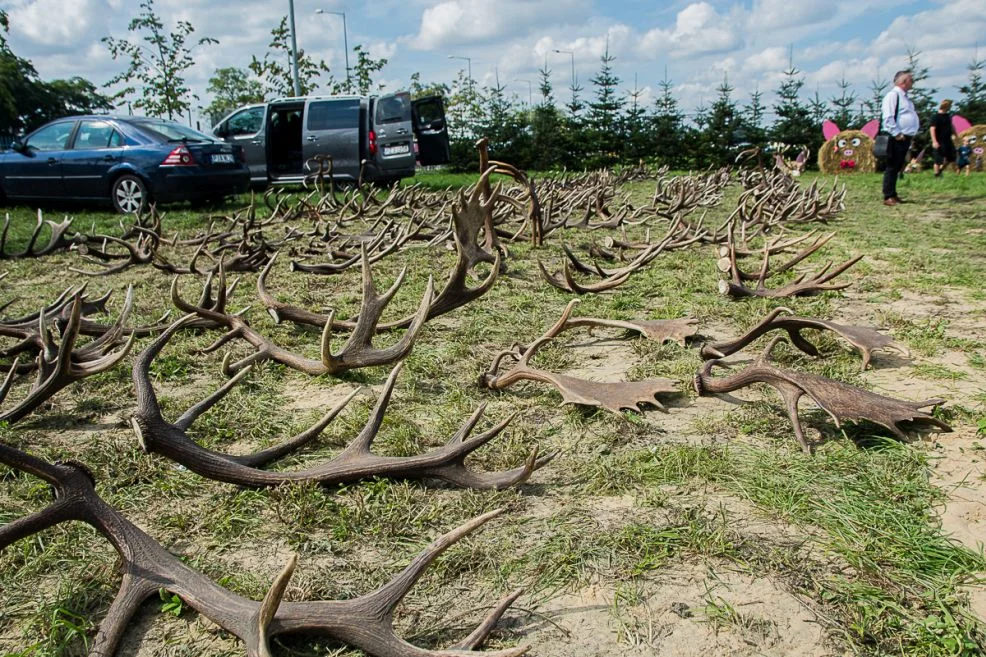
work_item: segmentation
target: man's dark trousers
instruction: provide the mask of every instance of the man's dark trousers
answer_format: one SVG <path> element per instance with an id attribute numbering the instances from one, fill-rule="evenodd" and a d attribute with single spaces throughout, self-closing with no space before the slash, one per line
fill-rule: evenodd
<path id="1" fill-rule="evenodd" d="M 892 198 L 897 198 L 896 185 L 899 174 L 904 169 L 906 155 L 910 147 L 911 137 L 905 137 L 901 140 L 895 139 L 891 139 L 888 145 L 888 151 L 886 165 L 884 172 L 883 183 L 883 192 L 884 200 Z"/>

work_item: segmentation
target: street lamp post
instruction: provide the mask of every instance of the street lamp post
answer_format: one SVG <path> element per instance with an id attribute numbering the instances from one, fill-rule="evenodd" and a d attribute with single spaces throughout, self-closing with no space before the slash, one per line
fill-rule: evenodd
<path id="1" fill-rule="evenodd" d="M 575 67 L 574 52 L 569 50 L 553 49 L 553 52 L 561 54 L 569 54 L 571 59 L 571 87 L 573 95 L 573 107 L 576 103 L 577 83 Z"/>
<path id="2" fill-rule="evenodd" d="M 450 59 L 461 59 L 467 61 L 467 68 L 470 91 L 471 95 L 473 92 L 473 80 L 471 70 L 471 57 L 450 55 L 447 57 Z"/>
<path id="3" fill-rule="evenodd" d="M 344 37 L 344 46 L 346 77 L 346 88 L 348 93 L 352 93 L 351 76 L 351 72 L 348 54 L 348 37 L 345 12 L 333 11 L 328 11 L 321 9 L 316 9 L 316 14 L 330 14 L 337 15 L 342 17 Z"/>
<path id="4" fill-rule="evenodd" d="M 300 96 L 301 92 L 298 68 L 297 44 L 295 23 L 294 10 L 294 0 L 289 0 L 289 19 L 292 49 L 292 79 L 294 92 L 296 96 Z"/>

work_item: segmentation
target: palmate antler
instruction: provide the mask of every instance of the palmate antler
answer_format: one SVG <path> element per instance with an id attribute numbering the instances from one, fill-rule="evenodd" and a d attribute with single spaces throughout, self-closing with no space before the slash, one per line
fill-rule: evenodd
<path id="1" fill-rule="evenodd" d="M 468 437 L 482 417 L 486 405 L 480 406 L 444 447 L 417 456 L 397 457 L 377 456 L 369 450 L 381 426 L 401 365 L 392 370 L 375 407 L 362 431 L 340 454 L 328 461 L 299 471 L 268 471 L 261 468 L 313 441 L 356 395 L 357 389 L 309 429 L 279 445 L 248 456 L 231 456 L 203 448 L 188 437 L 186 431 L 194 421 L 226 395 L 250 370 L 244 369 L 210 396 L 196 404 L 172 424 L 164 420 L 149 374 L 151 362 L 172 336 L 193 317 L 188 316 L 172 325 L 137 357 L 133 371 L 138 404 L 131 424 L 142 446 L 146 451 L 159 453 L 210 479 L 243 486 L 258 487 L 276 486 L 290 481 L 312 481 L 327 485 L 343 483 L 374 476 L 439 479 L 458 486 L 480 489 L 501 489 L 526 481 L 532 472 L 550 461 L 550 457 L 538 459 L 535 447 L 523 466 L 504 472 L 484 473 L 471 471 L 464 466 L 466 457 L 501 433 L 512 417 L 476 436 Z"/>
<path id="2" fill-rule="evenodd" d="M 295 602 L 282 600 L 297 559 L 293 555 L 261 603 L 244 598 L 224 588 L 167 551 L 161 545 L 98 496 L 91 473 L 81 464 L 70 462 L 53 464 L 0 442 L 0 463 L 42 479 L 53 487 L 56 499 L 45 509 L 0 527 L 0 551 L 21 539 L 61 523 L 74 520 L 87 523 L 112 543 L 121 560 L 122 579 L 119 590 L 91 644 L 90 654 L 103 657 L 114 655 L 141 603 L 163 589 L 179 596 L 185 603 L 243 641 L 249 657 L 270 657 L 270 639 L 284 634 L 306 634 L 332 637 L 379 657 L 475 657 L 474 649 L 480 646 L 521 591 L 515 591 L 501 599 L 468 638 L 445 650 L 427 650 L 410 644 L 396 635 L 393 626 L 393 611 L 431 563 L 450 546 L 503 512 L 497 509 L 477 517 L 432 541 L 403 571 L 378 590 L 350 600 Z M 527 645 L 481 653 L 493 657 L 514 657 L 527 652 Z"/>
<path id="3" fill-rule="evenodd" d="M 430 277 L 417 312 L 404 335 L 392 346 L 377 349 L 372 347 L 372 342 L 380 316 L 402 283 L 406 270 L 402 271 L 390 289 L 380 295 L 376 291 L 370 267 L 366 260 L 364 250 L 363 271 L 363 297 L 360 314 L 350 337 L 338 353 L 332 353 L 333 312 L 329 313 L 323 329 L 319 361 L 305 358 L 280 347 L 254 329 L 238 314 L 226 313 L 225 272 L 220 267 L 217 298 L 215 303 L 194 305 L 182 299 L 178 291 L 178 278 L 174 279 L 171 290 L 172 301 L 182 312 L 194 314 L 212 323 L 214 328 L 226 327 L 228 332 L 204 351 L 212 352 L 236 337 L 245 340 L 258 349 L 255 353 L 234 363 L 225 360 L 223 364 L 224 372 L 234 374 L 253 363 L 264 360 L 273 360 L 309 375 L 335 374 L 352 369 L 393 363 L 401 360 L 410 352 L 420 330 L 426 321 L 430 301 L 433 295 L 433 281 Z M 207 290 L 211 287 L 211 274 L 204 286 L 203 299 L 208 298 Z"/>
<path id="4" fill-rule="evenodd" d="M 480 384 L 490 389 L 501 390 L 523 380 L 536 381 L 550 384 L 560 392 L 563 398 L 562 404 L 574 404 L 601 407 L 619 416 L 623 410 L 641 411 L 639 404 L 646 403 L 652 405 L 662 412 L 668 412 L 656 398 L 658 394 L 676 392 L 676 382 L 668 379 L 654 379 L 636 382 L 603 382 L 586 380 L 533 368 L 529 363 L 537 351 L 568 327 L 567 323 L 577 300 L 572 300 L 565 309 L 558 321 L 530 346 L 514 345 L 498 354 L 488 370 L 480 378 Z M 515 364 L 500 374 L 501 365 L 506 358 Z"/>
<path id="5" fill-rule="evenodd" d="M 909 352 L 905 346 L 871 328 L 854 326 L 846 326 L 822 319 L 801 317 L 779 317 L 783 313 L 793 313 L 790 309 L 780 307 L 775 309 L 759 323 L 748 330 L 746 334 L 733 340 L 708 343 L 702 346 L 701 355 L 705 358 L 723 358 L 738 351 L 769 331 L 778 329 L 787 331 L 792 344 L 802 351 L 812 356 L 819 356 L 818 349 L 801 334 L 801 329 L 831 330 L 861 351 L 863 358 L 862 370 L 866 370 L 869 365 L 874 351 L 883 350 L 893 350 L 905 356 L 909 356 Z"/>
<path id="6" fill-rule="evenodd" d="M 909 402 L 888 397 L 854 386 L 818 375 L 781 369 L 771 364 L 770 353 L 782 337 L 772 339 L 763 353 L 755 362 L 736 374 L 720 378 L 712 377 L 712 368 L 725 365 L 717 359 L 707 361 L 694 377 L 694 388 L 700 396 L 731 392 L 756 383 L 764 383 L 776 389 L 781 396 L 795 432 L 795 436 L 805 453 L 811 454 L 811 447 L 804 434 L 798 414 L 798 403 L 803 395 L 807 395 L 834 420 L 837 427 L 844 421 L 868 420 L 886 428 L 899 438 L 905 439 L 905 431 L 924 429 L 950 432 L 951 428 L 946 423 L 919 409 L 944 403 L 942 399 L 931 399 L 920 402 Z"/>

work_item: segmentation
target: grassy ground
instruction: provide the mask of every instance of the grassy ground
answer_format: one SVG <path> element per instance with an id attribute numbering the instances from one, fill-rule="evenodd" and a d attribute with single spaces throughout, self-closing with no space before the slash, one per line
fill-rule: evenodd
<path id="1" fill-rule="evenodd" d="M 519 585 L 527 591 L 494 636 L 493 645 L 531 644 L 534 655 L 758 654 L 979 655 L 986 649 L 983 552 L 956 528 L 986 537 L 986 523 L 952 513 L 961 497 L 982 493 L 986 400 L 986 177 L 933 179 L 928 173 L 907 176 L 898 189 L 908 203 L 895 209 L 881 206 L 878 175 L 848 177 L 847 211 L 829 227 L 839 233 L 815 260 L 867 256 L 843 277 L 854 282 L 849 291 L 802 299 L 731 301 L 717 293 L 718 272 L 711 246 L 666 253 L 614 293 L 583 298 L 576 315 L 615 318 L 697 318 L 703 337 L 734 336 L 780 304 L 801 314 L 882 327 L 912 349 L 912 360 L 877 355 L 873 371 L 859 372 L 860 358 L 829 337 L 818 336 L 825 358 L 812 359 L 781 348 L 780 363 L 910 399 L 946 397 L 941 414 L 957 431 L 907 444 L 888 439 L 872 424 L 836 429 L 826 415 L 803 403 L 802 417 L 819 447 L 813 457 L 801 453 L 776 394 L 765 387 L 728 400 L 696 398 L 689 381 L 701 362 L 695 346 L 659 345 L 614 332 L 572 333 L 538 356 L 538 366 L 594 378 L 673 378 L 681 393 L 664 399 L 671 413 L 612 414 L 564 406 L 555 390 L 529 383 L 493 394 L 476 384 L 495 354 L 515 341 L 530 342 L 556 319 L 570 297 L 541 281 L 536 262 L 560 269 L 562 240 L 581 253 L 601 234 L 567 229 L 542 248 L 511 244 L 508 271 L 485 298 L 427 324 L 404 368 L 375 450 L 398 456 L 440 446 L 481 402 L 490 404 L 480 429 L 517 413 L 506 433 L 471 459 L 475 469 L 516 467 L 534 444 L 559 456 L 523 486 L 502 492 L 478 492 L 381 478 L 331 489 L 304 484 L 257 492 L 208 481 L 156 455 L 143 454 L 128 426 L 134 403 L 128 365 L 81 382 L 14 427 L 0 427 L 0 440 L 49 458 L 80 460 L 93 470 L 100 494 L 170 550 L 236 592 L 260 600 L 291 551 L 301 557 L 288 599 L 349 598 L 385 582 L 432 538 L 478 513 L 505 506 L 507 513 L 446 553 L 415 588 L 397 613 L 402 636 L 424 647 L 442 647 L 463 636 L 495 599 Z M 68 523 L 17 543 L 0 555 L 0 654 L 36 657 L 81 655 L 116 591 L 115 553 L 106 540 L 81 523 Z M 196 439 L 210 448 L 240 453 L 277 442 L 311 423 L 334 401 L 359 385 L 367 389 L 313 446 L 277 466 L 292 469 L 334 455 L 363 425 L 388 370 L 375 368 L 313 379 L 268 363 L 193 426 Z M 237 641 L 166 594 L 146 604 L 121 654 L 213 656 L 243 654 Z M 174 339 L 154 364 L 155 383 L 169 420 L 222 383 L 219 354 L 193 354 L 217 336 L 189 332 Z M 84 265 L 76 254 L 63 253 L 36 260 L 3 261 L 2 302 L 16 297 L 6 316 L 24 315 L 82 278 L 66 268 Z M 328 278 L 288 272 L 286 260 L 276 268 L 269 285 L 283 301 L 351 315 L 359 306 L 358 271 Z M 407 264 L 409 278 L 386 315 L 397 317 L 415 309 L 429 274 L 443 281 L 455 257 L 443 248 L 406 250 L 374 267 L 382 288 Z M 135 285 L 139 322 L 151 322 L 168 306 L 169 277 L 144 266 L 88 284 L 94 294 L 115 290 L 110 312 L 118 311 L 126 284 Z M 0 467 L 0 525 L 46 505 L 49 491 L 37 479 Z M 256 301 L 253 275 L 245 275 L 233 307 L 251 306 L 251 323 L 281 344 L 316 357 L 318 332 L 273 325 Z M 275 642 L 274 655 L 355 655 L 360 653 L 325 640 L 300 637 Z M 117 217 L 98 210 L 47 210 L 48 219 L 70 214 L 82 232 L 116 231 Z M 190 234 L 209 219 L 181 206 L 167 210 L 165 229 Z M 10 207 L 13 243 L 23 239 L 37 210 Z M 425 174 L 417 181 L 438 190 L 475 178 Z M 729 215 L 739 190 L 734 185 L 709 213 L 709 221 Z M 628 187 L 639 204 L 650 198 L 655 183 L 646 180 Z M 186 299 L 196 295 L 196 280 L 184 275 L 180 286 Z M 217 211 L 232 215 L 246 199 Z"/>

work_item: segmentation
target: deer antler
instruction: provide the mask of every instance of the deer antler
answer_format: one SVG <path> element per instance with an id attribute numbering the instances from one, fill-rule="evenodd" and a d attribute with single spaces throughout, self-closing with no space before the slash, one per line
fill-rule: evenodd
<path id="1" fill-rule="evenodd" d="M 719 285 L 720 293 L 736 298 L 755 296 L 767 297 L 812 296 L 828 290 L 839 290 L 847 288 L 851 283 L 826 285 L 832 280 L 861 260 L 863 255 L 859 255 L 841 264 L 831 271 L 832 262 L 827 263 L 822 269 L 810 277 L 806 274 L 802 274 L 793 281 L 776 289 L 767 289 L 763 282 L 772 274 L 785 271 L 816 251 L 830 239 L 832 235 L 817 238 L 815 243 L 801 251 L 790 260 L 771 272 L 769 268 L 771 249 L 769 241 L 765 246 L 760 271 L 755 276 L 741 271 L 736 262 L 736 249 L 734 244 L 730 241 L 728 258 L 720 259 L 719 268 L 724 271 L 728 268 L 732 281 L 720 280 Z M 756 287 L 750 288 L 743 285 L 743 280 L 756 280 Z"/>
<path id="2" fill-rule="evenodd" d="M 392 370 L 370 418 L 360 433 L 345 450 L 330 460 L 299 471 L 268 471 L 261 468 L 313 441 L 358 393 L 354 391 L 310 428 L 281 444 L 248 456 L 231 456 L 203 448 L 188 437 L 186 431 L 194 421 L 221 399 L 250 371 L 245 368 L 210 396 L 196 404 L 173 423 L 165 421 L 150 379 L 149 370 L 151 362 L 175 333 L 188 323 L 191 315 L 176 322 L 141 353 L 134 362 L 133 377 L 139 403 L 130 423 L 145 451 L 158 453 L 207 478 L 243 486 L 260 487 L 276 486 L 291 481 L 313 481 L 328 485 L 348 482 L 374 476 L 409 478 L 435 478 L 463 487 L 482 489 L 501 489 L 526 481 L 532 472 L 548 463 L 552 457 L 538 459 L 535 447 L 523 466 L 505 472 L 481 473 L 468 470 L 465 465 L 466 457 L 501 433 L 512 417 L 475 437 L 468 437 L 483 416 L 485 405 L 478 408 L 444 447 L 417 456 L 399 457 L 376 456 L 369 449 L 382 423 L 401 365 Z"/>
<path id="3" fill-rule="evenodd" d="M 419 331 L 426 321 L 429 302 L 433 295 L 433 281 L 430 277 L 417 312 L 410 326 L 398 342 L 388 347 L 378 349 L 372 348 L 372 340 L 376 331 L 376 325 L 384 309 L 401 285 L 406 269 L 400 273 L 393 286 L 382 295 L 377 294 L 364 249 L 363 270 L 363 297 L 360 314 L 352 333 L 340 352 L 333 354 L 331 348 L 334 313 L 330 312 L 324 325 L 321 341 L 321 357 L 318 361 L 297 355 L 278 346 L 254 329 L 240 315 L 230 315 L 225 312 L 225 293 L 220 302 L 210 307 L 201 303 L 197 306 L 183 300 L 179 295 L 177 276 L 173 281 L 171 293 L 173 303 L 183 312 L 196 314 L 203 319 L 212 321 L 215 327 L 228 327 L 227 333 L 204 351 L 213 351 L 236 337 L 244 339 L 256 348 L 257 352 L 235 363 L 224 362 L 224 371 L 232 375 L 253 363 L 269 359 L 311 375 L 333 374 L 357 368 L 388 364 L 401 360 L 410 352 Z M 225 271 L 220 267 L 219 290 L 225 289 Z M 209 276 L 204 291 L 212 285 Z"/>
<path id="4" fill-rule="evenodd" d="M 37 374 L 28 396 L 12 408 L 0 414 L 0 420 L 14 423 L 25 417 L 62 389 L 81 379 L 110 369 L 118 364 L 129 353 L 135 338 L 133 334 L 121 350 L 109 353 L 124 331 L 123 325 L 129 316 L 133 302 L 133 289 L 129 287 L 124 308 L 113 327 L 97 339 L 76 350 L 75 343 L 79 335 L 82 319 L 81 315 L 83 303 L 81 292 L 76 292 L 73 299 L 69 318 L 61 335 L 61 343 L 57 345 L 51 335 L 45 312 L 39 313 L 38 329 L 42 347 L 37 356 Z M 15 360 L 0 395 L 1 403 L 12 385 L 12 376 L 18 367 Z"/>
<path id="5" fill-rule="evenodd" d="M 792 344 L 802 351 L 812 356 L 818 356 L 819 352 L 814 345 L 801 335 L 801 329 L 808 328 L 833 331 L 859 350 L 863 356 L 862 370 L 866 370 L 869 365 L 874 351 L 883 350 L 893 350 L 905 356 L 910 356 L 909 352 L 905 346 L 871 328 L 854 326 L 846 326 L 822 319 L 801 317 L 778 317 L 783 313 L 793 313 L 790 309 L 780 307 L 775 309 L 757 325 L 749 329 L 746 334 L 733 340 L 708 343 L 701 347 L 702 358 L 723 358 L 738 351 L 769 331 L 779 329 L 787 331 Z"/>
<path id="6" fill-rule="evenodd" d="M 498 276 L 501 264 L 501 256 L 498 248 L 492 253 L 486 252 L 479 243 L 479 233 L 485 223 L 487 215 L 502 197 L 497 192 L 487 201 L 482 201 L 482 186 L 478 183 L 467 198 L 464 192 L 459 192 L 459 204 L 452 209 L 453 227 L 452 235 L 457 253 L 456 264 L 440 293 L 428 302 L 427 319 L 432 319 L 464 305 L 478 298 L 491 289 Z M 362 318 L 362 313 L 354 320 L 338 320 L 331 314 L 317 313 L 278 301 L 266 288 L 267 278 L 273 266 L 273 257 L 257 279 L 258 294 L 276 323 L 285 320 L 300 324 L 324 327 L 330 322 L 333 329 L 355 329 Z M 468 287 L 467 278 L 470 271 L 481 262 L 491 263 L 491 271 L 477 287 Z M 409 327 L 413 322 L 415 317 L 406 317 L 400 320 L 376 325 L 376 332 Z M 494 170 L 491 166 L 481 180 L 487 179 Z"/>
<path id="7" fill-rule="evenodd" d="M 6 246 L 7 236 L 11 220 L 9 214 L 5 215 L 3 226 L 0 230 L 0 260 L 44 256 L 61 249 L 68 249 L 74 242 L 74 238 L 66 238 L 65 234 L 71 226 L 72 219 L 66 218 L 62 223 L 57 223 L 44 219 L 40 209 L 38 209 L 36 225 L 23 252 L 12 254 L 6 253 Z M 51 232 L 48 242 L 44 247 L 37 249 L 35 247 L 45 224 L 50 226 Z"/>
<path id="8" fill-rule="evenodd" d="M 805 453 L 811 454 L 811 448 L 804 434 L 798 415 L 798 402 L 803 395 L 808 395 L 820 407 L 828 413 L 838 428 L 844 420 L 856 422 L 865 419 L 885 427 L 902 440 L 907 429 L 934 428 L 948 432 L 952 429 L 942 421 L 918 409 L 945 403 L 940 399 L 931 399 L 920 402 L 910 402 L 887 397 L 861 388 L 813 374 L 781 369 L 771 364 L 769 358 L 771 351 L 783 337 L 777 337 L 772 340 L 757 361 L 735 374 L 717 379 L 711 375 L 713 367 L 723 364 L 717 359 L 707 361 L 695 376 L 693 385 L 700 396 L 731 392 L 755 383 L 765 383 L 776 389 L 782 398 L 795 432 L 795 436 Z"/>
<path id="9" fill-rule="evenodd" d="M 637 382 L 599 382 L 586 380 L 536 369 L 530 366 L 530 361 L 539 349 L 556 337 L 565 328 L 575 304 L 574 299 L 566 308 L 558 321 L 530 346 L 516 345 L 499 353 L 488 370 L 480 378 L 481 385 L 494 390 L 502 390 L 521 380 L 539 381 L 554 386 L 562 395 L 564 404 L 576 404 L 602 407 L 619 416 L 624 409 L 641 412 L 639 404 L 647 402 L 663 412 L 668 412 L 656 398 L 658 394 L 675 392 L 676 382 L 668 379 L 655 379 Z M 502 362 L 508 358 L 515 363 L 509 370 L 499 373 Z"/>
<path id="10" fill-rule="evenodd" d="M 110 657 L 116 652 L 135 613 L 144 600 L 163 589 L 178 595 L 185 603 L 243 641 L 248 657 L 269 657 L 271 637 L 302 632 L 332 637 L 379 657 L 465 657 L 477 655 L 473 649 L 483 642 L 521 591 L 515 591 L 501 599 L 474 632 L 461 643 L 446 650 L 426 650 L 412 645 L 397 636 L 392 625 L 394 610 L 429 565 L 450 546 L 503 512 L 501 508 L 476 517 L 433 541 L 403 571 L 377 590 L 350 600 L 294 602 L 282 600 L 286 585 L 293 571 L 296 557 L 292 557 L 261 603 L 244 598 L 223 587 L 165 550 L 160 544 L 108 504 L 96 492 L 92 475 L 83 465 L 71 462 L 53 464 L 0 442 L 0 463 L 40 478 L 54 487 L 55 499 L 46 509 L 0 526 L 0 550 L 21 539 L 66 521 L 79 520 L 93 527 L 113 544 L 121 559 L 122 579 L 119 590 L 91 644 L 91 654 Z M 481 653 L 493 657 L 515 657 L 528 651 L 527 645 Z"/>

